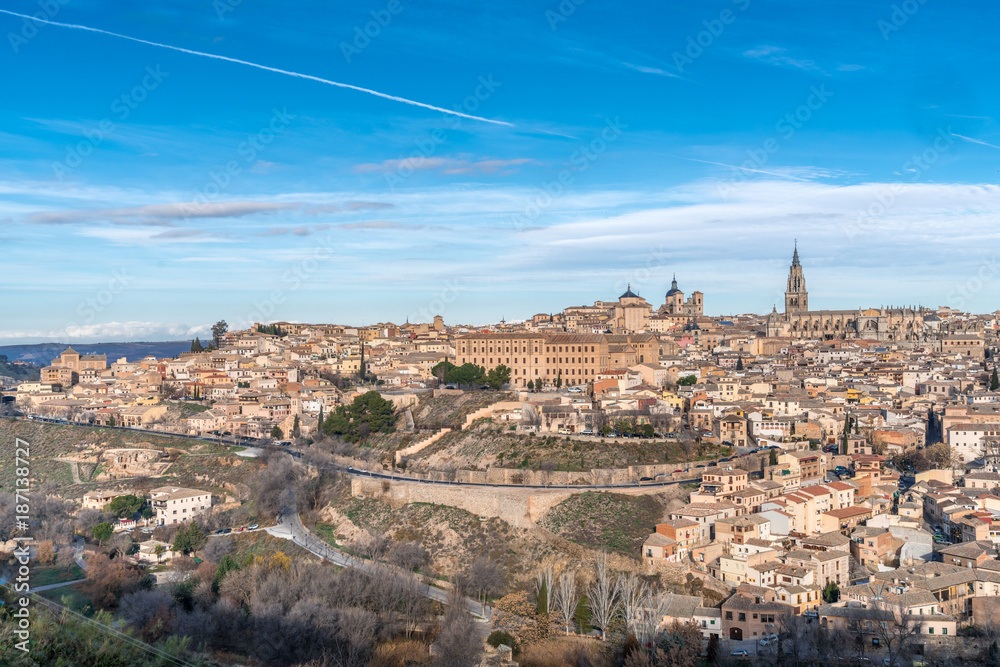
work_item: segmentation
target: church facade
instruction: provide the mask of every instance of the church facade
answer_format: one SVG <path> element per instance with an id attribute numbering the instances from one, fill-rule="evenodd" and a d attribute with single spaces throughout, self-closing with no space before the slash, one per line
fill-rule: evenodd
<path id="1" fill-rule="evenodd" d="M 810 310 L 805 279 L 796 244 L 786 286 L 784 313 L 778 313 L 776 309 L 767 317 L 765 328 L 767 337 L 813 338 L 826 340 L 856 338 L 893 342 L 914 342 L 925 341 L 934 337 L 932 328 L 925 326 L 925 318 L 934 317 L 934 310 L 922 307 L 888 307 L 847 310 Z"/>

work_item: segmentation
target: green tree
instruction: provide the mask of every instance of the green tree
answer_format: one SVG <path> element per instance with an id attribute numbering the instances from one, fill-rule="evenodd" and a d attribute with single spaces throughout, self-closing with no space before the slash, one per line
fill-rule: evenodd
<path id="1" fill-rule="evenodd" d="M 655 433 L 654 427 L 651 424 L 647 423 L 642 425 L 641 430 L 641 435 L 645 438 L 650 438 L 654 437 Z"/>
<path id="2" fill-rule="evenodd" d="M 109 539 L 113 533 L 113 527 L 110 523 L 102 522 L 92 527 L 91 532 L 93 538 L 98 540 L 100 546 L 102 546 L 103 541 Z"/>
<path id="3" fill-rule="evenodd" d="M 156 557 L 158 564 L 162 556 L 166 551 L 165 547 L 161 544 L 156 544 L 154 547 L 153 552 Z"/>
<path id="4" fill-rule="evenodd" d="M 365 348 L 364 341 L 361 341 L 360 356 L 359 374 L 363 382 L 367 374 L 366 373 L 365 352 Z"/>
<path id="5" fill-rule="evenodd" d="M 848 451 L 847 441 L 851 426 L 851 420 L 849 415 L 845 415 L 845 421 L 842 438 L 841 447 L 841 455 L 847 455 Z"/>
<path id="6" fill-rule="evenodd" d="M 582 595 L 578 603 L 574 615 L 574 619 L 582 634 L 589 632 L 591 627 L 591 613 L 588 599 L 586 595 Z"/>
<path id="7" fill-rule="evenodd" d="M 534 392 L 535 386 L 533 380 L 529 380 L 527 383 L 526 387 L 529 392 Z"/>
<path id="8" fill-rule="evenodd" d="M 991 391 L 997 391 L 1000 387 L 1000 378 L 998 378 L 998 372 L 996 367 L 994 367 L 990 380 L 990 384 L 989 386 Z"/>
<path id="9" fill-rule="evenodd" d="M 145 502 L 143 498 L 131 494 L 116 497 L 109 503 L 104 506 L 104 511 L 109 514 L 113 514 L 120 518 L 132 518 L 136 512 L 140 510 Z"/>
<path id="10" fill-rule="evenodd" d="M 744 369 L 744 365 L 742 357 L 739 357 L 736 366 L 736 370 L 739 371 L 743 371 Z"/>
<path id="11" fill-rule="evenodd" d="M 823 597 L 824 601 L 830 604 L 837 602 L 840 598 L 840 590 L 838 585 L 834 581 L 830 581 L 823 590 Z"/>
<path id="12" fill-rule="evenodd" d="M 322 404 L 319 409 L 317 424 L 317 431 L 321 433 L 324 431 L 324 414 Z"/>
<path id="13" fill-rule="evenodd" d="M 776 449 L 769 449 L 769 461 L 768 465 L 773 466 L 778 465 L 778 455 Z"/>
<path id="14" fill-rule="evenodd" d="M 378 391 L 370 391 L 355 398 L 351 405 L 339 405 L 323 424 L 323 430 L 326 434 L 340 436 L 350 443 L 362 440 L 371 432 L 392 433 L 395 429 L 395 409 L 392 402 L 382 398 Z"/>
<path id="15" fill-rule="evenodd" d="M 225 320 L 221 320 L 214 324 L 211 328 L 214 346 L 218 349 L 221 345 L 221 343 L 224 336 L 228 331 L 228 325 Z"/>
<path id="16" fill-rule="evenodd" d="M 116 426 L 116 422 L 114 414 L 111 414 L 109 417 L 108 426 L 110 427 L 114 427 Z"/>
<path id="17" fill-rule="evenodd" d="M 141 516 L 145 519 L 149 519 L 153 517 L 154 513 L 152 507 L 146 506 L 141 509 Z"/>
<path id="18" fill-rule="evenodd" d="M 548 590 L 546 581 L 544 579 L 538 592 L 538 597 L 536 609 L 536 612 L 539 616 L 548 614 Z"/>
<path id="19" fill-rule="evenodd" d="M 562 384 L 561 369 L 556 379 L 555 384 L 556 389 L 561 388 Z"/>
<path id="20" fill-rule="evenodd" d="M 300 427 L 300 423 L 299 416 L 295 415 L 293 422 L 292 433 L 293 438 L 299 438 L 301 434 Z"/>
<path id="21" fill-rule="evenodd" d="M 196 339 L 192 342 L 190 350 L 192 352 L 201 352 L 204 350 L 204 346 L 201 344 L 200 340 L 197 336 Z"/>
<path id="22" fill-rule="evenodd" d="M 181 528 L 176 535 L 172 549 L 186 554 L 192 552 L 200 550 L 206 544 L 207 538 L 198 523 L 192 522 L 189 526 Z"/>
<path id="23" fill-rule="evenodd" d="M 438 363 L 431 370 L 433 375 L 438 378 L 442 382 L 448 382 L 449 374 L 459 367 L 446 360 Z"/>
<path id="24" fill-rule="evenodd" d="M 216 568 L 212 583 L 212 590 L 217 593 L 224 578 L 228 572 L 241 569 L 240 564 L 229 554 L 223 556 Z"/>
<path id="25" fill-rule="evenodd" d="M 504 385 L 510 381 L 511 373 L 511 369 L 505 365 L 501 364 L 488 371 L 485 380 L 492 390 L 499 390 Z"/>
<path id="26" fill-rule="evenodd" d="M 677 384 L 680 386 L 692 386 L 697 383 L 697 377 L 694 375 L 689 375 L 678 379 Z"/>
<path id="27" fill-rule="evenodd" d="M 720 642 L 718 634 L 710 634 L 706 656 L 708 665 L 715 665 L 719 661 L 720 655 Z"/>
<path id="28" fill-rule="evenodd" d="M 275 439 L 279 439 L 279 440 L 283 438 L 283 433 L 281 429 L 278 425 L 272 427 L 270 432 L 270 436 Z"/>

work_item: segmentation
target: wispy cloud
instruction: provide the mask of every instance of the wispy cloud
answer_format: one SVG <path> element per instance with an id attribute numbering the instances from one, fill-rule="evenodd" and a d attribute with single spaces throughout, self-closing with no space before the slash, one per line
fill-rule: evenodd
<path id="1" fill-rule="evenodd" d="M 286 235 L 303 236 L 307 236 L 313 232 L 308 226 L 300 226 L 298 227 L 290 228 L 284 227 L 272 228 L 260 233 L 255 233 L 254 236 L 282 236 Z"/>
<path id="2" fill-rule="evenodd" d="M 785 66 L 808 71 L 823 71 L 811 60 L 795 58 L 787 55 L 787 49 L 781 47 L 770 45 L 766 45 L 745 51 L 743 55 L 747 57 L 756 59 L 768 64 L 779 66 Z"/>
<path id="3" fill-rule="evenodd" d="M 990 143 L 974 138 L 965 136 L 960 134 L 952 133 L 952 135 L 961 139 L 967 142 L 981 145 L 989 147 L 996 149 L 1000 149 L 1000 146 Z"/>
<path id="4" fill-rule="evenodd" d="M 493 175 L 499 174 L 504 175 L 514 173 L 517 167 L 535 163 L 534 159 L 524 158 L 503 160 L 499 159 L 482 159 L 474 161 L 467 159 L 436 157 L 427 158 L 421 157 L 400 159 L 392 159 L 377 163 L 363 163 L 355 165 L 352 169 L 355 173 L 416 171 L 438 171 L 443 174 L 452 175 L 478 174 Z"/>
<path id="5" fill-rule="evenodd" d="M 669 72 L 660 68 L 640 65 L 627 62 L 621 63 L 627 68 L 644 73 L 673 78 L 681 78 L 678 74 Z"/>
<path id="6" fill-rule="evenodd" d="M 179 220 L 194 218 L 237 218 L 255 214 L 300 208 L 302 203 L 280 203 L 253 201 L 234 201 L 230 202 L 183 202 L 108 209 L 84 210 L 68 210 L 41 212 L 32 214 L 27 217 L 28 222 L 39 224 L 69 224 L 102 221 L 112 222 L 117 224 L 154 225 L 168 226 Z"/>
<path id="7" fill-rule="evenodd" d="M 352 230 L 365 229 L 422 229 L 424 225 L 404 225 L 403 223 L 392 221 L 369 221 L 358 223 L 347 223 L 339 225 L 340 228 Z"/>

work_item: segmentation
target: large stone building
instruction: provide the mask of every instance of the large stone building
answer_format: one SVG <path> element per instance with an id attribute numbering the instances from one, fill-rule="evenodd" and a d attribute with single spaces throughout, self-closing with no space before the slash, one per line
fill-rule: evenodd
<path id="1" fill-rule="evenodd" d="M 787 281 L 784 313 L 778 313 L 776 309 L 767 317 L 765 329 L 768 337 L 810 338 L 827 340 L 853 338 L 870 339 L 889 342 L 928 340 L 930 330 L 925 324 L 925 318 L 931 318 L 935 311 L 922 307 L 887 307 L 850 310 L 809 310 L 808 292 L 796 245 Z"/>
<path id="2" fill-rule="evenodd" d="M 592 382 L 597 374 L 612 368 L 627 368 L 641 363 L 658 361 L 659 355 L 659 339 L 651 334 L 519 333 L 486 332 L 463 336 L 455 340 L 456 364 L 471 363 L 482 366 L 488 371 L 501 364 L 511 368 L 511 385 L 522 387 L 530 380 L 535 383 L 552 384 L 561 376 L 562 384 L 572 386 Z"/>

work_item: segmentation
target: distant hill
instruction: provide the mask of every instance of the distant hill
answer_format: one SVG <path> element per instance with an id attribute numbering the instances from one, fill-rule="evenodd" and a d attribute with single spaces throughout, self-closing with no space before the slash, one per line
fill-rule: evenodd
<path id="1" fill-rule="evenodd" d="M 17 382 L 24 381 L 36 381 L 40 379 L 40 367 L 36 365 L 28 366 L 10 364 L 4 355 L 0 354 L 0 378 L 9 378 Z M 0 381 L 1 385 L 6 381 Z"/>
<path id="2" fill-rule="evenodd" d="M 73 348 L 81 354 L 106 354 L 109 364 L 122 357 L 132 361 L 152 355 L 158 358 L 169 358 L 190 350 L 191 341 L 169 341 L 163 342 L 101 343 L 72 344 Z M 14 345 L 0 346 L 0 355 L 6 355 L 9 361 L 23 361 L 33 363 L 39 366 L 46 366 L 70 345 L 66 343 L 44 343 L 31 345 Z"/>

